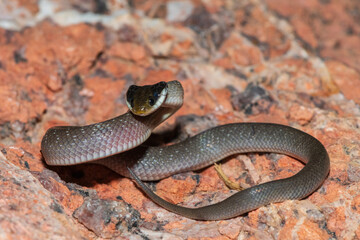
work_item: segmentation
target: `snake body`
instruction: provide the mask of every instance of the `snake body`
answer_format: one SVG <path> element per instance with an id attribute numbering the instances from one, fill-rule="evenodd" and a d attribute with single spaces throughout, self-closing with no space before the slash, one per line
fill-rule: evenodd
<path id="1" fill-rule="evenodd" d="M 153 128 L 170 116 L 182 105 L 183 90 L 181 84 L 177 81 L 173 81 L 150 90 L 158 92 L 154 95 L 162 104 L 150 100 L 151 105 L 162 105 L 148 115 L 138 115 L 130 111 L 120 116 L 103 122 L 81 127 L 74 127 L 70 126 L 50 128 L 43 137 L 41 148 L 45 161 L 50 165 L 69 165 L 92 161 L 106 166 L 122 175 L 134 178 L 146 194 L 154 201 L 168 210 L 190 218 L 204 220 L 214 220 L 231 218 L 245 213 L 267 204 L 292 199 L 300 199 L 309 195 L 320 186 L 328 174 L 330 166 L 329 158 L 326 149 L 317 139 L 306 133 L 291 127 L 277 124 L 263 123 L 236 123 L 219 126 L 203 132 L 182 142 L 168 146 L 156 147 L 138 146 L 149 137 Z M 305 167 L 294 176 L 257 185 L 236 193 L 222 202 L 199 208 L 187 208 L 172 204 L 159 197 L 148 188 L 141 180 L 157 180 L 181 172 L 200 169 L 210 165 L 230 155 L 248 152 L 270 152 L 286 154 L 305 163 Z M 128 97 L 129 107 L 134 104 L 133 94 L 129 92 Z"/>

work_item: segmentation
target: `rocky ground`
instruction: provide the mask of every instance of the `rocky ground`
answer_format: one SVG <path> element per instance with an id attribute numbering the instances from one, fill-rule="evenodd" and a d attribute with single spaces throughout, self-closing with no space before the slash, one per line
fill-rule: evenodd
<path id="1" fill-rule="evenodd" d="M 5 0 L 0 3 L 0 239 L 310 239 L 360 239 L 360 1 L 338 0 L 246 0 L 242 1 L 190 0 L 179 1 L 71 0 L 64 1 L 50 0 L 35 1 Z M 287 201 L 262 207 L 245 215 L 223 221 L 194 221 L 169 212 L 150 201 L 131 180 L 122 177 L 103 167 L 92 164 L 67 167 L 53 167 L 45 165 L 40 152 L 40 142 L 47 128 L 57 125 L 82 125 L 105 120 L 128 111 L 123 96 L 130 84 L 145 84 L 178 79 L 185 88 L 185 104 L 171 119 L 156 130 L 158 136 L 166 136 L 160 140 L 167 143 L 184 139 L 210 127 L 232 122 L 273 122 L 289 125 L 302 130 L 316 137 L 325 145 L 331 160 L 330 174 L 322 186 L 307 198 L 300 201 Z M 217 202 L 232 193 L 219 178 L 213 166 L 200 171 L 180 174 L 149 185 L 161 196 L 172 202 L 188 206 L 199 206 Z M 274 154 L 248 154 L 226 159 L 222 165 L 225 173 L 234 181 L 250 185 L 291 176 L 302 168 L 302 164 L 288 157 Z"/>

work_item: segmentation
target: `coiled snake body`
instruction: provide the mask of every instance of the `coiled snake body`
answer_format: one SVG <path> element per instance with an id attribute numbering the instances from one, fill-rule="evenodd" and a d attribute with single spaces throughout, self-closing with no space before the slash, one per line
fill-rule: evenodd
<path id="1" fill-rule="evenodd" d="M 177 81 L 172 81 L 167 83 L 161 82 L 154 85 L 141 87 L 131 86 L 127 93 L 127 103 L 131 111 L 125 114 L 103 122 L 80 127 L 67 126 L 50 128 L 43 137 L 41 148 L 45 161 L 50 165 L 72 165 L 91 161 L 108 167 L 122 175 L 134 178 L 146 194 L 154 201 L 168 210 L 190 218 L 204 220 L 214 220 L 231 218 L 250 211 L 267 204 L 292 199 L 300 199 L 309 195 L 320 186 L 328 174 L 330 165 L 327 152 L 323 145 L 315 138 L 299 130 L 283 125 L 264 123 L 237 123 L 219 126 L 208 130 L 177 144 L 160 147 L 154 147 L 138 146 L 150 136 L 152 129 L 172 115 L 182 105 L 183 91 L 181 84 Z M 181 172 L 200 169 L 210 165 L 230 155 L 247 152 L 272 152 L 285 154 L 293 157 L 305 163 L 305 167 L 292 177 L 260 184 L 238 192 L 221 202 L 200 208 L 187 208 L 172 204 L 157 196 L 141 180 L 157 180 Z"/>

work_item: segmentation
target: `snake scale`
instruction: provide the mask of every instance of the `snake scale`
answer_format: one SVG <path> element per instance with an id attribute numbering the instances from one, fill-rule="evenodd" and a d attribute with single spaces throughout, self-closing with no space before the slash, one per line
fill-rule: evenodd
<path id="1" fill-rule="evenodd" d="M 189 218 L 201 220 L 217 220 L 235 217 L 270 203 L 293 199 L 301 199 L 312 193 L 321 185 L 328 174 L 330 166 L 328 154 L 324 147 L 317 139 L 306 133 L 291 127 L 277 124 L 265 123 L 236 123 L 218 126 L 205 131 L 182 142 L 168 146 L 152 147 L 141 145 L 150 135 L 152 130 L 182 106 L 184 91 L 179 81 L 173 81 L 144 86 L 131 86 L 127 92 L 127 101 L 130 111 L 122 115 L 106 121 L 85 126 L 63 126 L 50 128 L 43 137 L 41 145 L 41 150 L 47 165 L 70 165 L 91 162 L 104 165 L 124 176 L 133 178 L 147 195 L 156 203 L 171 211 Z M 271 152 L 285 154 L 295 158 L 305 163 L 305 167 L 292 177 L 268 182 L 254 186 L 236 193 L 222 201 L 208 206 L 197 208 L 187 208 L 170 203 L 159 197 L 148 188 L 141 180 L 158 180 L 181 172 L 201 169 L 231 155 L 249 152 Z"/>

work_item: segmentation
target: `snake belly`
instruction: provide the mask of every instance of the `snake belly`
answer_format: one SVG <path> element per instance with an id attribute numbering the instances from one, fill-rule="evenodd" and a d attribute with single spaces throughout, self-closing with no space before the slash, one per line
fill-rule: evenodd
<path id="1" fill-rule="evenodd" d="M 124 176 L 134 178 L 146 194 L 155 202 L 169 210 L 189 218 L 203 220 L 215 220 L 231 218 L 245 213 L 270 203 L 293 199 L 301 199 L 312 193 L 322 184 L 329 172 L 330 163 L 327 151 L 317 139 L 306 133 L 288 126 L 268 123 L 236 123 L 219 126 L 208 130 L 177 144 L 159 147 L 147 147 L 140 144 L 146 140 L 155 126 L 165 120 L 163 116 L 169 117 L 183 103 L 175 102 L 177 107 L 166 107 L 153 113 L 149 116 L 141 117 L 135 115 L 130 112 L 107 121 L 82 127 L 55 127 L 48 130 L 42 141 L 41 148 L 45 161 L 50 165 L 67 165 L 78 164 L 89 161 L 104 165 Z M 285 154 L 295 158 L 305 163 L 304 168 L 292 177 L 273 181 L 254 186 L 239 192 L 221 202 L 198 208 L 187 208 L 172 204 L 157 196 L 140 180 L 158 180 L 181 172 L 201 169 L 230 155 L 249 152 L 271 152 Z M 183 95 L 181 84 L 174 80 L 169 86 L 169 94 Z"/>

